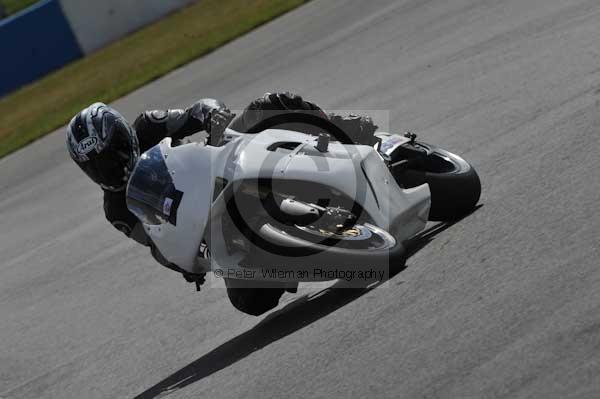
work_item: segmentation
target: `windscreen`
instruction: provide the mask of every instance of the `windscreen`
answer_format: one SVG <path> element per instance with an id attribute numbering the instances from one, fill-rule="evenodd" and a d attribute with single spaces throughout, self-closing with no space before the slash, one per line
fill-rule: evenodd
<path id="1" fill-rule="evenodd" d="M 172 224 L 177 225 L 177 211 L 182 199 L 183 193 L 176 189 L 166 164 L 164 156 L 159 145 L 157 145 L 143 154 L 140 158 L 129 181 L 127 192 L 127 205 L 130 211 L 138 217 L 143 223 L 151 225 Z"/>

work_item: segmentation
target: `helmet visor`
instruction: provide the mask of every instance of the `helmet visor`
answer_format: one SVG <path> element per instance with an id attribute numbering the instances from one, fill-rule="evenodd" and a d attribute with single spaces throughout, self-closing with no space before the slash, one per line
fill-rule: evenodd
<path id="1" fill-rule="evenodd" d="M 102 133 L 109 138 L 109 145 L 90 157 L 90 160 L 80 165 L 86 174 L 94 181 L 99 184 L 105 189 L 116 191 L 123 189 L 127 183 L 128 176 L 133 168 L 135 160 L 133 158 L 134 151 L 131 143 L 129 139 L 129 131 L 122 121 L 116 119 L 107 123 L 106 119 L 103 124 L 106 130 Z"/>
<path id="2" fill-rule="evenodd" d="M 80 165 L 83 171 L 95 182 L 104 188 L 116 190 L 121 189 L 126 185 L 128 176 L 128 169 L 129 157 L 123 153 L 105 150 L 88 161 Z"/>

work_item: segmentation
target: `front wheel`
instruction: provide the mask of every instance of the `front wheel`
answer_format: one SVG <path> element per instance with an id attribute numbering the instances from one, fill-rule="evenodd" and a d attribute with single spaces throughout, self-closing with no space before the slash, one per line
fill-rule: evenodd
<path id="1" fill-rule="evenodd" d="M 393 172 L 396 179 L 400 185 L 406 188 L 411 188 L 425 183 L 429 185 L 431 193 L 431 207 L 429 221 L 448 221 L 455 220 L 467 214 L 473 210 L 479 201 L 481 192 L 481 183 L 478 175 L 472 165 L 457 155 L 445 150 L 426 144 L 417 142 L 415 145 L 427 151 L 429 155 L 423 158 L 418 167 L 412 168 L 400 168 Z"/>

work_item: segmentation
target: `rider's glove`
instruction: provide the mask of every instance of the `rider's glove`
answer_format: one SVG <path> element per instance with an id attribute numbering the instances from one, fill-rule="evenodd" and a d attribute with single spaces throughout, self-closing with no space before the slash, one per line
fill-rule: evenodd
<path id="1" fill-rule="evenodd" d="M 222 135 L 228 125 L 235 116 L 235 114 L 232 114 L 225 104 L 217 100 L 211 99 L 202 99 L 191 106 L 187 111 L 188 115 L 199 122 L 203 128 L 209 135 L 209 141 L 211 144 L 215 144 L 219 142 Z"/>
<path id="2" fill-rule="evenodd" d="M 226 108 L 216 109 L 211 112 L 209 122 L 207 125 L 207 132 L 213 136 L 221 136 L 227 127 L 235 116 L 230 110 Z"/>
<path id="3" fill-rule="evenodd" d="M 214 124 L 216 128 L 224 123 L 225 120 L 231 120 L 234 116 L 223 102 L 213 99 L 202 99 L 195 103 L 186 110 L 188 116 L 196 120 L 203 125 L 204 129 L 208 132 L 211 133 Z"/>
<path id="4" fill-rule="evenodd" d="M 225 108 L 212 111 L 208 122 L 206 128 L 208 135 L 206 143 L 215 146 L 219 146 L 222 140 L 223 134 L 225 130 L 230 124 L 235 115 Z"/>

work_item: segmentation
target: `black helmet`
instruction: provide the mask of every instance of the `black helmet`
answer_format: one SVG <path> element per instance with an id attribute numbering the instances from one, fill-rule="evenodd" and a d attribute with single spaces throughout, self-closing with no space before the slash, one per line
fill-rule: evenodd
<path id="1" fill-rule="evenodd" d="M 128 178 L 136 163 L 140 154 L 138 139 L 135 132 L 123 116 L 115 110 L 102 103 L 96 103 L 83 110 L 72 119 L 67 129 L 66 142 L 71 157 L 92 180 L 100 185 L 103 189 L 111 191 L 121 191 L 126 187 Z"/>

